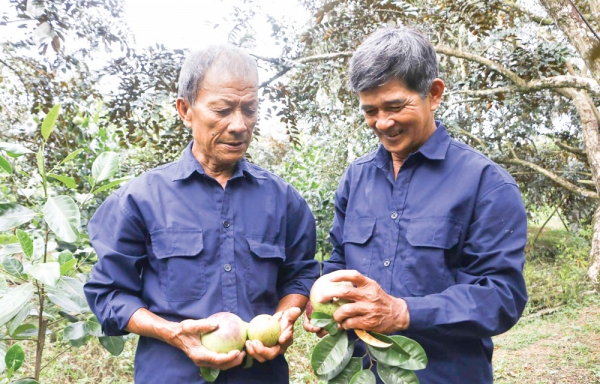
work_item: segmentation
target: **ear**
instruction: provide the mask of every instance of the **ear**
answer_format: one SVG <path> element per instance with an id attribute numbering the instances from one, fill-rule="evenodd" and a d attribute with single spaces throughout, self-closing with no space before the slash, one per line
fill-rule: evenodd
<path id="1" fill-rule="evenodd" d="M 430 107 L 431 111 L 435 111 L 439 107 L 445 86 L 444 82 L 441 79 L 437 78 L 433 81 L 428 97 L 430 98 Z"/>
<path id="2" fill-rule="evenodd" d="M 176 108 L 180 117 L 184 124 L 187 128 L 191 128 L 191 107 L 187 101 L 180 97 L 176 100 Z"/>

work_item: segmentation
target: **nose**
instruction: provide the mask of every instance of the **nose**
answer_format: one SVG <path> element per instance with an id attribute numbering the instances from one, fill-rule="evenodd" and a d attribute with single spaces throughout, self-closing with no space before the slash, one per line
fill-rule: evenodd
<path id="1" fill-rule="evenodd" d="M 248 127 L 246 123 L 246 120 L 243 113 L 240 111 L 236 111 L 236 112 L 232 114 L 230 123 L 229 123 L 228 127 L 228 131 L 232 132 L 233 133 L 241 133 L 247 131 Z"/>
<path id="2" fill-rule="evenodd" d="M 376 129 L 380 131 L 384 131 L 390 128 L 394 125 L 394 121 L 390 118 L 389 114 L 385 113 L 380 113 L 376 116 L 375 127 Z"/>

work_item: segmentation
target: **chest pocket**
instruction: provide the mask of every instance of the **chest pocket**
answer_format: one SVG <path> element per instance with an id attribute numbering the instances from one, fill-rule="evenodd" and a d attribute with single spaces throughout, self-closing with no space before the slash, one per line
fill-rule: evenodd
<path id="1" fill-rule="evenodd" d="M 458 243 L 462 228 L 461 222 L 450 218 L 442 217 L 418 218 L 409 220 L 406 236 L 409 246 L 406 252 L 402 270 L 402 281 L 409 292 L 416 296 L 420 296 L 442 292 L 455 283 L 453 276 L 447 265 L 447 252 Z"/>
<path id="2" fill-rule="evenodd" d="M 277 281 L 279 269 L 285 260 L 285 251 L 284 247 L 262 239 L 246 236 L 246 240 L 248 244 L 250 252 L 250 257 L 245 264 L 246 281 L 248 297 L 253 305 L 266 306 L 270 308 L 275 307 L 279 300 L 277 289 Z"/>
<path id="3" fill-rule="evenodd" d="M 159 284 L 164 297 L 168 301 L 188 301 L 201 299 L 206 290 L 206 281 L 205 263 L 201 256 L 204 247 L 203 240 L 203 234 L 201 229 L 162 229 L 150 234 L 153 251 L 158 263 Z"/>
<path id="4" fill-rule="evenodd" d="M 346 269 L 353 269 L 357 270 L 363 274 L 369 276 L 371 260 L 374 253 L 376 244 L 372 239 L 373 238 L 376 221 L 376 218 L 361 218 L 355 217 L 347 219 L 344 225 L 343 242 L 346 265 Z"/>

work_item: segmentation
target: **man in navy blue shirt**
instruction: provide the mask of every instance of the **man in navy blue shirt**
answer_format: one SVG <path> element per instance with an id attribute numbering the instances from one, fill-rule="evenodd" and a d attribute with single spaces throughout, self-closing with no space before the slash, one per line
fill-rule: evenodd
<path id="1" fill-rule="evenodd" d="M 292 341 L 294 323 L 306 305 L 309 291 L 319 272 L 319 265 L 314 259 L 316 242 L 314 218 L 305 201 L 289 184 L 244 159 L 257 119 L 258 97 L 257 63 L 247 54 L 234 46 L 224 45 L 191 53 L 183 65 L 179 79 L 177 110 L 185 126 L 192 130 L 193 139 L 178 161 L 151 170 L 119 189 L 102 204 L 88 224 L 89 236 L 99 258 L 85 287 L 86 296 L 106 335 L 123 335 L 131 332 L 140 335 L 135 361 L 135 382 L 140 383 L 202 383 L 199 366 L 221 369 L 217 383 L 289 383 L 288 367 L 283 354 Z M 247 341 L 245 352 L 233 351 L 227 354 L 218 354 L 203 347 L 199 335 L 220 326 L 206 319 L 212 314 L 221 311 L 233 312 L 247 322 L 259 314 L 275 314 L 283 329 L 277 346 L 269 348 L 256 341 Z M 256 360 L 250 369 L 241 366 L 246 352 Z"/>
<path id="2" fill-rule="evenodd" d="M 339 286 L 328 289 L 320 299 L 324 302 L 336 297 L 355 301 L 338 308 L 333 317 L 343 328 L 402 334 L 419 342 L 427 353 L 429 366 L 415 374 L 423 384 L 463 384 L 492 383 L 492 336 L 505 332 L 517 322 L 526 304 L 527 294 L 522 273 L 526 240 L 526 215 L 520 193 L 514 179 L 502 168 L 472 148 L 451 138 L 441 122 L 434 120 L 434 111 L 439 107 L 445 84 L 438 77 L 436 53 L 428 40 L 421 33 L 409 28 L 376 30 L 357 50 L 350 61 L 350 85 L 358 95 L 366 122 L 380 140 L 379 148 L 353 162 L 342 177 L 336 193 L 334 222 L 331 232 L 333 251 L 322 272 L 332 281 L 351 281 L 355 287 Z M 323 333 L 305 320 L 305 329 Z"/>

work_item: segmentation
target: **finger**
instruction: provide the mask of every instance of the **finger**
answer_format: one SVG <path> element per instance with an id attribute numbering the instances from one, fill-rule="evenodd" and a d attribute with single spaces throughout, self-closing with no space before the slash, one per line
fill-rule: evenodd
<path id="1" fill-rule="evenodd" d="M 352 283 L 357 286 L 363 285 L 368 281 L 368 277 L 365 276 L 356 270 L 338 270 L 325 275 L 332 282 L 348 281 Z"/>
<path id="2" fill-rule="evenodd" d="M 285 311 L 285 315 L 287 316 L 290 321 L 290 322 L 294 323 L 299 317 L 301 315 L 302 311 L 300 308 L 296 307 L 290 307 Z"/>
<path id="3" fill-rule="evenodd" d="M 303 326 L 304 330 L 308 332 L 315 333 L 319 332 L 321 329 L 321 328 L 313 326 L 310 322 L 307 315 L 305 313 L 304 317 Z"/>
<path id="4" fill-rule="evenodd" d="M 200 347 L 197 349 L 198 353 L 194 360 L 198 366 L 206 366 L 214 368 L 224 369 L 225 366 L 230 367 L 235 366 L 236 360 L 238 360 L 241 354 L 243 359 L 243 352 L 236 350 L 231 351 L 226 354 L 224 353 L 217 353 L 209 350 L 203 347 Z"/>
<path id="5" fill-rule="evenodd" d="M 273 316 L 273 318 L 280 322 L 285 312 L 286 311 L 280 311 L 276 313 Z"/>
<path id="6" fill-rule="evenodd" d="M 242 364 L 244 358 L 246 354 L 245 352 L 238 351 L 230 351 L 227 355 L 231 354 L 233 356 L 237 356 L 232 360 L 226 363 L 222 364 L 221 364 L 217 367 L 222 370 L 230 369 L 231 368 L 239 365 Z M 238 352 L 237 355 L 234 352 Z"/>
<path id="7" fill-rule="evenodd" d="M 183 333 L 195 333 L 197 334 L 202 333 L 206 333 L 214 330 L 218 328 L 218 322 L 213 319 L 209 320 L 205 319 L 198 320 L 185 320 L 181 322 L 182 328 Z"/>
<path id="8" fill-rule="evenodd" d="M 274 359 L 280 352 L 280 346 L 278 345 L 271 347 L 265 347 L 259 340 L 255 340 L 251 341 L 249 339 L 246 343 L 246 348 L 249 354 L 254 358 L 260 362 L 265 362 L 265 361 Z"/>

